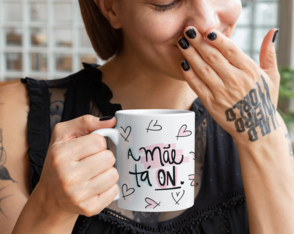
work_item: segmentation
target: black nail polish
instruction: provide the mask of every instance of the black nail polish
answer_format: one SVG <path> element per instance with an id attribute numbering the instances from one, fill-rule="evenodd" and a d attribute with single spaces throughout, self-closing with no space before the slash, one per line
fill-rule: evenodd
<path id="1" fill-rule="evenodd" d="M 185 37 L 183 37 L 178 41 L 179 44 L 183 49 L 187 49 L 189 47 L 189 43 Z"/>
<path id="2" fill-rule="evenodd" d="M 112 119 L 114 116 L 105 116 L 101 118 L 100 117 L 99 121 L 104 121 Z"/>
<path id="3" fill-rule="evenodd" d="M 217 37 L 216 32 L 215 34 L 212 30 L 212 33 L 211 31 L 207 37 L 209 40 L 214 41 Z"/>
<path id="4" fill-rule="evenodd" d="M 181 64 L 182 67 L 184 71 L 188 71 L 190 68 L 189 63 L 188 65 L 187 61 L 183 61 Z"/>
<path id="5" fill-rule="evenodd" d="M 279 34 L 279 27 L 274 34 L 272 41 L 272 43 L 275 43 Z"/>
<path id="6" fill-rule="evenodd" d="M 191 39 L 194 39 L 196 37 L 196 33 L 194 29 L 192 28 L 190 28 L 190 29 L 186 31 L 186 35 Z"/>

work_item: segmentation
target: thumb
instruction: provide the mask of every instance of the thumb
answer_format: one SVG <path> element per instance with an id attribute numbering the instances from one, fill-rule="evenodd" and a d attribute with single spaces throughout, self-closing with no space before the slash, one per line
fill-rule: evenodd
<path id="1" fill-rule="evenodd" d="M 277 58 L 276 56 L 275 43 L 277 39 L 279 31 L 279 29 L 271 29 L 267 34 L 264 39 L 261 47 L 260 54 L 260 68 L 262 69 L 268 74 L 270 78 L 274 78 L 275 76 L 278 72 Z"/>
<path id="2" fill-rule="evenodd" d="M 86 135 L 87 135 L 94 131 L 98 129 L 107 128 L 111 128 L 115 125 L 116 121 L 116 118 L 112 117 L 97 118 L 97 117 L 90 115 L 85 115 L 66 122 L 59 123 L 55 126 L 52 134 L 51 143 L 66 141 Z"/>

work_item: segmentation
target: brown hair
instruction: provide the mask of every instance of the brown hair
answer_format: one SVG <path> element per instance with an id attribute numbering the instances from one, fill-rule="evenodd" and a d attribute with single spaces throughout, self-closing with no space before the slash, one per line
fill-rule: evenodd
<path id="1" fill-rule="evenodd" d="M 104 60 L 106 60 L 113 56 L 115 53 L 119 52 L 122 46 L 123 40 L 123 35 L 121 29 L 114 29 L 109 22 L 103 15 L 100 11 L 98 7 L 93 0 L 79 0 L 80 9 L 87 33 L 91 41 L 93 47 L 98 56 Z"/>

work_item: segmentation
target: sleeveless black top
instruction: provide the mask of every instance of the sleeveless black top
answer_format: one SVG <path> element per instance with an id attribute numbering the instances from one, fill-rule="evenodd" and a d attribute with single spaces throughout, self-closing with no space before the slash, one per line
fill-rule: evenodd
<path id="1" fill-rule="evenodd" d="M 248 216 L 237 148 L 232 137 L 215 122 L 202 104 L 198 97 L 194 102 L 191 110 L 196 113 L 195 125 L 196 129 L 196 146 L 200 149 L 194 159 L 202 165 L 195 169 L 199 180 L 195 182 L 195 186 L 201 185 L 193 206 L 176 217 L 161 222 L 151 223 L 138 222 L 108 207 L 97 215 L 91 217 L 79 216 L 72 230 L 72 234 L 156 234 L 178 234 L 182 233 L 193 234 L 219 234 L 223 233 L 242 234 L 249 234 Z M 53 80 L 36 80 L 29 78 L 21 79 L 22 83 L 26 83 L 30 100 L 30 111 L 28 117 L 28 133 L 27 137 L 29 146 L 28 152 L 30 165 L 30 175 L 29 180 L 31 193 L 39 180 L 47 152 L 53 127 L 56 123 L 73 119 L 86 114 L 92 114 L 96 116 L 105 116 L 114 115 L 116 111 L 122 109 L 120 104 L 111 104 L 112 92 L 102 81 L 102 72 L 96 68 L 100 65 L 83 63 L 84 69 L 63 79 Z M 206 144 L 201 143 L 206 138 Z"/>

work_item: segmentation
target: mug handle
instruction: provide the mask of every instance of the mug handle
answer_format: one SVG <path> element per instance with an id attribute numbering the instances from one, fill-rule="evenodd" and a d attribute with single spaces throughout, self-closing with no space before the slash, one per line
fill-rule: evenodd
<path id="1" fill-rule="evenodd" d="M 119 141 L 119 130 L 115 128 L 104 128 L 106 129 L 102 129 L 96 130 L 92 132 L 91 133 L 99 134 L 105 137 L 105 136 L 110 138 L 112 140 L 116 147 L 115 148 L 115 158 L 117 154 L 117 149 Z M 115 197 L 113 201 L 120 199 L 120 187 L 118 181 L 117 184 L 119 188 L 119 192 L 116 197 Z"/>

